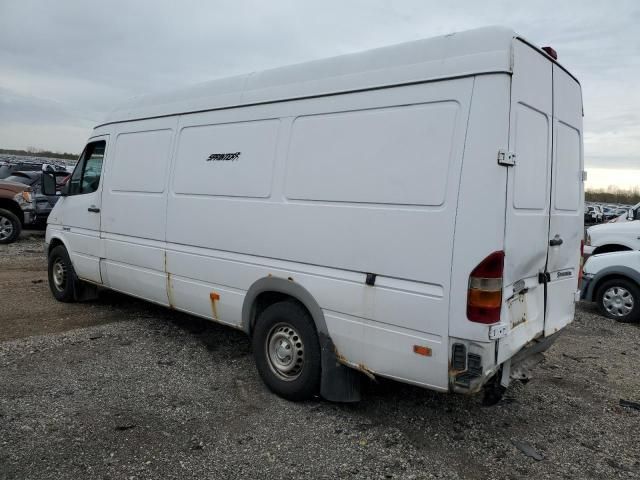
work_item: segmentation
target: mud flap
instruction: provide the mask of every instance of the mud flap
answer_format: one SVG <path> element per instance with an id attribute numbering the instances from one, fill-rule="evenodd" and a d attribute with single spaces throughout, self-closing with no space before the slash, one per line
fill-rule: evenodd
<path id="1" fill-rule="evenodd" d="M 98 287 L 95 285 L 84 281 L 80 281 L 74 273 L 73 276 L 73 289 L 74 299 L 79 302 L 90 300 L 94 300 L 98 298 Z"/>
<path id="2" fill-rule="evenodd" d="M 320 331 L 319 335 L 321 351 L 321 378 L 320 395 L 325 399 L 332 402 L 340 402 L 347 403 L 360 401 L 361 376 L 359 372 L 343 365 L 339 362 L 335 354 L 335 347 L 331 339 L 325 334 Z"/>

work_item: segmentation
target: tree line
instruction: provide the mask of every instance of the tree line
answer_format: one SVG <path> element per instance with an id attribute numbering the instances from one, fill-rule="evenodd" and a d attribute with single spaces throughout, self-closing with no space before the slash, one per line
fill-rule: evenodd
<path id="1" fill-rule="evenodd" d="M 62 159 L 69 160 L 77 160 L 79 156 L 78 154 L 65 152 L 63 153 L 37 149 L 29 146 L 26 150 L 4 149 L 0 149 L 0 154 L 12 155 L 21 156 L 32 156 L 52 158 Z"/>
<path id="2" fill-rule="evenodd" d="M 634 187 L 630 189 L 624 189 L 614 186 L 610 186 L 605 189 L 590 189 L 585 191 L 585 200 L 587 201 L 603 203 L 611 203 L 635 205 L 636 203 L 640 202 L 640 187 Z"/>

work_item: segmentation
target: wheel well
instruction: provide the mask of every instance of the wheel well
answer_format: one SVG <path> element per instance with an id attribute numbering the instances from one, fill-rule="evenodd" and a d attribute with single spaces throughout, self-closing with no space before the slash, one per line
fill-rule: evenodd
<path id="1" fill-rule="evenodd" d="M 599 296 L 602 285 L 606 282 L 611 280 L 620 279 L 636 283 L 634 280 L 622 274 L 617 273 L 613 274 L 607 275 L 600 279 L 598 281 L 594 287 L 593 292 L 593 297 L 592 297 L 594 301 L 598 301 Z"/>
<path id="2" fill-rule="evenodd" d="M 48 249 L 47 254 L 48 254 L 56 247 L 60 245 L 64 246 L 64 244 L 61 240 L 57 238 L 53 238 L 50 243 Z"/>
<path id="3" fill-rule="evenodd" d="M 251 335 L 256 321 L 262 312 L 269 306 L 282 301 L 291 301 L 296 303 L 306 310 L 310 317 L 312 318 L 311 314 L 307 308 L 303 303 L 293 296 L 288 294 L 276 291 L 266 291 L 260 293 L 255 299 L 250 310 L 249 327 L 249 335 Z"/>
<path id="4" fill-rule="evenodd" d="M 16 215 L 22 224 L 24 223 L 24 214 L 22 210 L 17 203 L 12 200 L 0 198 L 0 208 L 6 209 L 6 210 L 10 211 Z"/>
<path id="5" fill-rule="evenodd" d="M 631 249 L 625 246 L 617 244 L 609 244 L 601 246 L 600 246 L 595 249 L 594 249 L 593 253 L 594 255 L 603 253 L 607 253 L 620 251 L 624 251 L 631 250 Z"/>

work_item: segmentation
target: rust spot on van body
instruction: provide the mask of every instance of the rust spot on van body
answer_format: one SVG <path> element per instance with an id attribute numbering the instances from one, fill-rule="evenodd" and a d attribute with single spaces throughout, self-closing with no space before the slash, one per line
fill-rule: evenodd
<path id="1" fill-rule="evenodd" d="M 168 300 L 169 308 L 174 309 L 173 294 L 172 289 L 171 274 L 167 272 L 167 296 Z"/>
<path id="2" fill-rule="evenodd" d="M 335 353 L 336 359 L 337 359 L 339 363 L 345 364 L 349 364 L 348 363 L 347 359 L 336 350 Z"/>
<path id="3" fill-rule="evenodd" d="M 174 305 L 172 288 L 171 273 L 168 272 L 167 267 L 167 254 L 165 250 L 164 255 L 164 270 L 166 274 L 166 288 L 168 303 L 169 308 L 174 309 Z"/>
<path id="4" fill-rule="evenodd" d="M 336 347 L 334 347 L 334 353 L 336 358 L 339 363 L 344 365 L 348 367 L 354 368 L 359 371 L 363 373 L 372 380 L 376 380 L 374 373 L 363 364 L 354 365 L 350 362 L 338 351 Z"/>
<path id="5" fill-rule="evenodd" d="M 367 365 L 362 364 L 358 364 L 356 367 L 359 371 L 363 373 L 372 380 L 376 380 L 374 373 L 365 366 Z"/>
<path id="6" fill-rule="evenodd" d="M 216 292 L 211 292 L 210 295 L 210 299 L 212 311 L 213 318 L 214 320 L 218 320 L 217 307 L 217 302 L 220 298 L 220 295 Z"/>

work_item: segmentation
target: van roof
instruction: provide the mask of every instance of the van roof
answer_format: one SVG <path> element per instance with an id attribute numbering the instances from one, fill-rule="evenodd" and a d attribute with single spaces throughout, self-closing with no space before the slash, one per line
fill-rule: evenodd
<path id="1" fill-rule="evenodd" d="M 478 29 L 409 42 L 366 51 L 210 81 L 168 93 L 134 98 L 121 106 L 107 116 L 103 124 L 228 108 L 372 89 L 431 80 L 489 73 L 512 73 L 511 53 L 513 40 L 517 35 L 513 30 L 502 27 L 486 27 Z"/>

